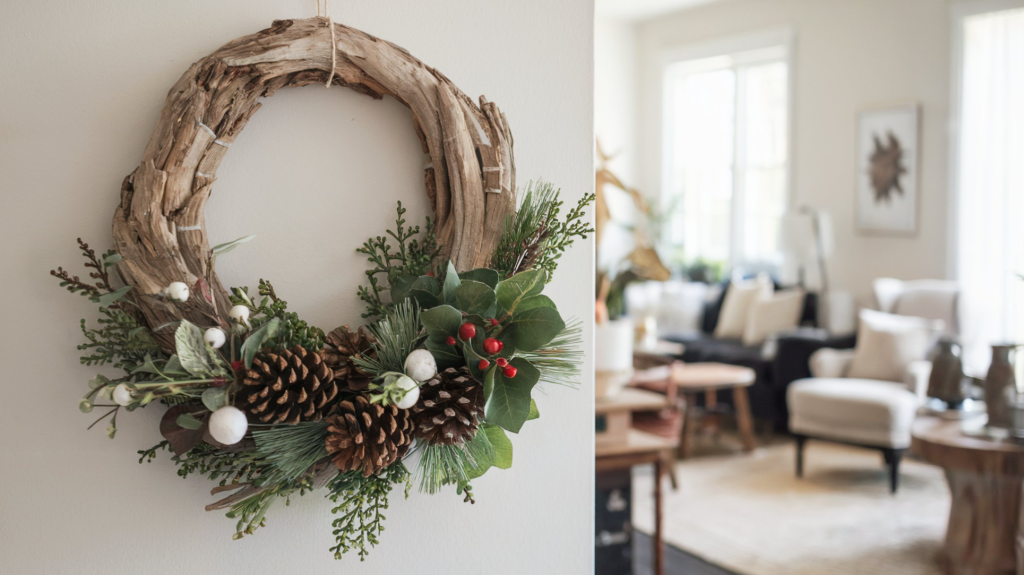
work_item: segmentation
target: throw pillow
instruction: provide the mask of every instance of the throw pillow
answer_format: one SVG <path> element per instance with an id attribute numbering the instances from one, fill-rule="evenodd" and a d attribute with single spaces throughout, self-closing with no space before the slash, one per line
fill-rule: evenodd
<path id="1" fill-rule="evenodd" d="M 755 301 L 763 297 L 768 297 L 772 294 L 773 286 L 769 278 L 760 277 L 756 279 L 731 282 L 726 293 L 722 307 L 714 333 L 715 338 L 738 339 L 743 337 L 750 312 Z"/>
<path id="2" fill-rule="evenodd" d="M 769 336 L 781 331 L 797 329 L 803 309 L 805 294 L 800 288 L 777 292 L 773 296 L 759 298 L 753 302 L 742 338 L 743 344 L 749 346 L 761 344 Z"/>
<path id="3" fill-rule="evenodd" d="M 903 316 L 865 309 L 860 312 L 860 322 L 854 356 L 846 377 L 896 382 L 904 381 L 907 369 L 911 362 L 924 359 L 928 351 L 943 328 L 943 322 L 915 317 Z"/>

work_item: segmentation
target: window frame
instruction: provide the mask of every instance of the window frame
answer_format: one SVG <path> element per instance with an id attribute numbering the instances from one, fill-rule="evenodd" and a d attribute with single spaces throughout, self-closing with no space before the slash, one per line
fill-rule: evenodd
<path id="1" fill-rule="evenodd" d="M 659 107 L 660 115 L 658 140 L 660 145 L 658 157 L 660 178 L 659 197 L 666 203 L 672 200 L 673 140 L 670 127 L 675 121 L 671 97 L 672 89 L 670 80 L 673 67 L 684 62 L 717 57 L 726 57 L 763 50 L 781 48 L 782 58 L 769 60 L 785 62 L 787 70 L 786 166 L 784 172 L 784 213 L 789 211 L 794 204 L 793 176 L 796 164 L 795 157 L 796 134 L 795 130 L 796 88 L 797 73 L 794 61 L 796 37 L 792 27 L 783 27 L 701 43 L 674 46 L 659 53 Z M 734 130 L 733 203 L 730 215 L 729 254 L 728 267 L 767 264 L 743 259 L 743 228 L 741 220 L 743 212 L 743 183 L 739 155 L 742 151 L 742 132 L 737 112 L 737 126 Z M 743 99 L 737 75 L 737 111 Z M 752 63 L 739 61 L 733 63 L 733 69 Z"/>

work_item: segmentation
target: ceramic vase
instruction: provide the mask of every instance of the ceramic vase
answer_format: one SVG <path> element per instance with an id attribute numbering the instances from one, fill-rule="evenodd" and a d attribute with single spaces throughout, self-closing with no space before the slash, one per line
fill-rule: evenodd
<path id="1" fill-rule="evenodd" d="M 992 360 L 984 384 L 984 391 L 989 427 L 1011 429 L 1014 425 L 1014 406 L 1016 402 L 1016 386 L 1014 364 L 1017 346 L 1010 344 L 992 345 Z"/>
<path id="2" fill-rule="evenodd" d="M 967 397 L 966 382 L 964 377 L 960 355 L 961 349 L 957 342 L 947 339 L 942 339 L 937 344 L 931 360 L 932 367 L 928 385 L 928 396 L 945 402 L 949 408 L 954 409 L 960 406 Z"/>

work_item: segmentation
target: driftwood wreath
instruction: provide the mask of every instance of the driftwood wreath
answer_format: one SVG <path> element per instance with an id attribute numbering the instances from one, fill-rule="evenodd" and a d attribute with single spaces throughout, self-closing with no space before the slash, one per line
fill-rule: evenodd
<path id="1" fill-rule="evenodd" d="M 238 520 L 235 537 L 254 533 L 275 501 L 324 488 L 334 503 L 335 557 L 356 549 L 362 558 L 377 541 L 391 486 L 413 481 L 405 459 L 415 451 L 420 490 L 433 494 L 450 485 L 472 502 L 471 481 L 493 468 L 508 469 L 512 462 L 512 434 L 540 414 L 531 394 L 537 383 L 576 385 L 580 360 L 580 322 L 565 323 L 552 300 L 541 293 L 565 250 L 590 231 L 583 212 L 593 195 L 587 195 L 560 220 L 559 192 L 549 184 L 530 185 L 517 206 L 511 132 L 501 111 L 481 96 L 479 107 L 445 77 L 398 46 L 325 19 L 276 21 L 270 29 L 235 40 L 192 65 L 171 89 L 139 166 L 124 181 L 113 224 L 114 249 L 101 254 L 79 239 L 91 283 L 60 268 L 51 272 L 68 291 L 86 296 L 100 307 L 97 328 L 83 323 L 82 363 L 123 369 L 121 377 L 94 376 L 79 409 L 110 408 L 97 421 L 110 417 L 107 434 L 114 438 L 118 414 L 157 403 L 167 406 L 159 427 L 164 441 L 140 453 L 140 464 L 168 449 L 181 477 L 198 474 L 220 483 L 211 492 L 224 498 L 207 506 Z M 300 319 L 262 278 L 256 295 L 243 286 L 225 290 L 214 271 L 215 258 L 242 241 L 209 247 L 204 214 L 220 161 L 261 102 L 281 88 L 316 83 L 342 85 L 375 98 L 393 97 L 411 108 L 415 130 L 429 159 L 423 175 L 435 216 L 424 227 L 407 225 L 399 202 L 396 229 L 368 240 L 358 249 L 372 266 L 358 295 L 367 305 L 367 326 L 324 331 Z M 115 287 L 109 271 L 115 270 L 125 286 Z"/>
<path id="2" fill-rule="evenodd" d="M 215 181 L 217 167 L 249 119 L 262 106 L 258 99 L 272 96 L 279 88 L 327 83 L 345 86 L 377 99 L 389 94 L 410 108 L 416 133 L 431 161 L 424 171 L 425 186 L 434 210 L 438 243 L 459 271 L 486 266 L 501 234 L 503 222 L 516 208 L 515 175 L 511 132 L 499 107 L 481 97 L 479 107 L 440 72 L 428 66 L 397 45 L 343 25 L 317 19 L 275 21 L 269 29 L 237 39 L 192 65 L 171 89 L 139 166 L 125 180 L 113 224 L 114 246 L 123 259 L 117 264 L 120 275 L 142 295 L 138 301 L 151 327 L 184 318 L 200 325 L 222 316 L 229 307 L 228 296 L 209 263 L 210 248 L 205 225 L 205 207 Z M 193 285 L 202 277 L 212 289 L 213 303 L 199 297 L 183 305 L 152 297 L 174 280 Z M 173 337 L 157 336 L 165 347 L 173 350 Z"/>

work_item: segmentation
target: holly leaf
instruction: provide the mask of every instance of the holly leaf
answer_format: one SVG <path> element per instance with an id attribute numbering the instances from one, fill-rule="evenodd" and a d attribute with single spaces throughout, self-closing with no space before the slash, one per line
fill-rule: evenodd
<path id="1" fill-rule="evenodd" d="M 470 280 L 485 284 L 493 290 L 497 285 L 500 279 L 500 275 L 496 270 L 485 268 L 480 268 L 464 272 L 459 276 L 462 281 Z"/>
<path id="2" fill-rule="evenodd" d="M 506 329 L 510 340 L 517 350 L 530 351 L 538 349 L 552 340 L 564 329 L 565 325 L 557 310 L 549 307 L 537 307 L 514 314 L 512 321 Z"/>
<path id="3" fill-rule="evenodd" d="M 449 260 L 446 274 L 442 291 L 444 302 L 450 304 L 455 302 L 455 293 L 461 283 L 459 276 L 452 262 Z"/>
<path id="4" fill-rule="evenodd" d="M 547 277 L 544 269 L 522 272 L 497 284 L 496 289 L 497 304 L 508 313 L 514 312 L 521 301 L 529 297 L 539 295 L 543 289 Z"/>
<path id="5" fill-rule="evenodd" d="M 274 336 L 278 331 L 281 321 L 279 317 L 274 317 L 254 331 L 246 338 L 241 347 L 240 352 L 244 360 L 244 364 L 247 369 L 251 368 L 253 359 L 265 342 Z"/>
<path id="6" fill-rule="evenodd" d="M 421 312 L 420 319 L 428 334 L 433 337 L 438 337 L 443 339 L 449 336 L 454 337 L 456 336 L 463 319 L 461 312 L 449 305 L 440 305 Z"/>
<path id="7" fill-rule="evenodd" d="M 475 314 L 486 315 L 496 301 L 496 296 L 494 290 L 483 283 L 471 280 L 464 280 L 455 292 L 455 306 L 460 310 L 469 314 Z"/>
<path id="8" fill-rule="evenodd" d="M 540 371 L 526 359 L 516 357 L 509 363 L 518 370 L 515 377 L 511 378 L 506 377 L 502 372 L 495 371 L 493 387 L 485 405 L 485 418 L 487 422 L 517 434 L 529 416 L 532 390 L 540 378 Z M 485 380 L 485 395 L 487 390 Z"/>

